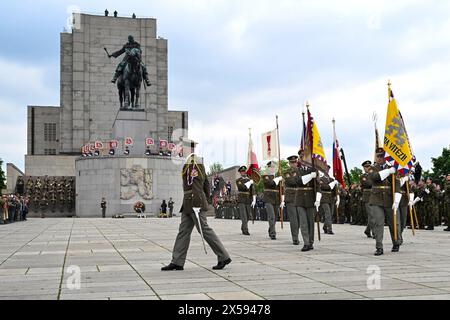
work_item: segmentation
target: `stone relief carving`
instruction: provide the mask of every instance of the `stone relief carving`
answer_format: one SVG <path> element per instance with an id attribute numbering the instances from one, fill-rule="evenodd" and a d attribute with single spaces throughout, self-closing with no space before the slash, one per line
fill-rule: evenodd
<path id="1" fill-rule="evenodd" d="M 130 200 L 135 198 L 139 198 L 138 195 L 145 200 L 149 200 L 153 199 L 153 193 L 152 182 L 153 174 L 152 169 L 144 169 L 139 165 L 133 165 L 131 169 L 120 169 L 121 175 L 120 179 L 121 187 L 121 200 Z"/>

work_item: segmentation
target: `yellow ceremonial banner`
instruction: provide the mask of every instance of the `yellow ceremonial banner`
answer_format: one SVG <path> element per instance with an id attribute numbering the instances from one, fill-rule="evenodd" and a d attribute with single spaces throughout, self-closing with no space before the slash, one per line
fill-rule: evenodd
<path id="1" fill-rule="evenodd" d="M 315 157 L 320 159 L 325 162 L 326 162 L 326 158 L 321 139 L 320 135 L 315 122 L 314 121 L 312 130 L 313 132 L 313 153 Z"/>
<path id="2" fill-rule="evenodd" d="M 384 141 L 384 148 L 387 153 L 402 167 L 407 167 L 407 165 L 411 160 L 413 156 L 412 155 L 411 149 L 409 144 L 405 126 L 397 105 L 396 101 L 393 97 L 388 105 Z"/>

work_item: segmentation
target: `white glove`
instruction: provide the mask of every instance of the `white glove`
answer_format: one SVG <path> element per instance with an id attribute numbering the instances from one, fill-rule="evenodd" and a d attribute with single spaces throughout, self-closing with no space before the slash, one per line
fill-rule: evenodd
<path id="1" fill-rule="evenodd" d="M 254 208 L 255 208 L 256 202 L 256 195 L 253 195 L 253 200 L 251 204 L 251 207 Z"/>
<path id="2" fill-rule="evenodd" d="M 330 184 L 329 182 L 329 187 L 332 189 L 334 189 L 336 186 L 338 182 L 339 181 L 336 180 L 332 181 Z"/>
<path id="3" fill-rule="evenodd" d="M 249 188 L 250 190 L 251 185 L 255 183 L 254 182 L 253 180 L 250 180 L 244 184 L 248 190 Z"/>
<path id="4" fill-rule="evenodd" d="M 319 177 L 321 178 L 325 176 L 325 174 L 319 170 Z"/>
<path id="5" fill-rule="evenodd" d="M 317 177 L 317 176 L 316 172 L 311 172 L 313 173 L 307 174 L 301 177 L 302 181 L 303 184 L 305 185 L 311 181 L 312 179 Z"/>
<path id="6" fill-rule="evenodd" d="M 387 170 L 389 170 L 390 174 L 395 174 L 396 172 L 396 171 L 395 167 L 391 167 Z"/>
<path id="7" fill-rule="evenodd" d="M 427 188 L 426 187 L 425 191 L 428 195 L 430 192 L 431 191 Z"/>
<path id="8" fill-rule="evenodd" d="M 402 187 L 405 183 L 406 182 L 408 181 L 408 177 L 404 177 L 400 178 L 400 184 Z"/>
<path id="9" fill-rule="evenodd" d="M 394 203 L 393 204 L 392 209 L 397 210 L 399 206 L 399 204 L 401 200 L 402 194 L 400 193 L 395 193 Z"/>
<path id="10" fill-rule="evenodd" d="M 414 204 L 415 199 L 413 198 L 415 198 L 414 193 L 410 193 L 409 195 L 409 199 L 410 199 L 408 204 L 410 207 L 414 206 L 415 202 Z"/>
<path id="11" fill-rule="evenodd" d="M 316 195 L 316 200 L 314 204 L 315 208 L 316 206 L 317 211 L 319 211 L 320 203 L 322 196 L 323 195 L 319 192 L 317 192 Z"/>
<path id="12" fill-rule="evenodd" d="M 193 209 L 194 212 L 197 216 L 200 212 L 201 208 L 196 207 L 194 208 Z"/>
<path id="13" fill-rule="evenodd" d="M 389 176 L 394 173 L 395 173 L 395 169 L 396 168 L 392 167 L 388 169 L 385 169 L 379 172 L 379 173 L 381 180 L 382 181 L 383 181 Z"/>
<path id="14" fill-rule="evenodd" d="M 340 196 L 338 195 L 337 194 L 336 207 L 339 207 L 340 201 Z"/>
<path id="15" fill-rule="evenodd" d="M 279 182 L 283 180 L 283 177 L 281 176 L 278 177 L 273 179 L 273 180 L 277 186 L 279 183 Z"/>
<path id="16" fill-rule="evenodd" d="M 280 204 L 280 208 L 284 208 L 285 206 L 285 195 L 282 195 L 282 200 Z"/>

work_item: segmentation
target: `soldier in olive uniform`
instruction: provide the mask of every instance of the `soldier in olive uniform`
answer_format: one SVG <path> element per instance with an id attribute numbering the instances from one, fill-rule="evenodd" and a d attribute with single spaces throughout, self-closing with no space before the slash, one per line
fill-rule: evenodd
<path id="1" fill-rule="evenodd" d="M 416 209 L 417 217 L 419 221 L 419 229 L 423 230 L 425 227 L 426 223 L 424 205 L 423 198 L 425 194 L 425 184 L 423 180 L 420 180 L 416 188 L 415 189 L 416 198 L 420 199 L 419 200 L 419 201 L 416 205 Z"/>
<path id="2" fill-rule="evenodd" d="M 371 233 L 373 225 L 373 218 L 370 210 L 371 208 L 369 204 L 370 194 L 371 196 L 372 183 L 369 177 L 369 170 L 372 164 L 370 160 L 362 162 L 362 166 L 364 171 L 360 178 L 360 182 L 363 194 L 362 200 L 367 216 L 367 222 L 368 220 L 367 226 L 364 232 L 368 238 L 373 238 Z"/>
<path id="3" fill-rule="evenodd" d="M 444 204 L 446 212 L 447 218 L 447 228 L 443 230 L 446 231 L 450 231 L 450 174 L 448 174 L 444 185 L 444 191 L 443 189 L 444 195 Z"/>
<path id="4" fill-rule="evenodd" d="M 248 228 L 248 221 L 252 216 L 252 211 L 256 204 L 256 194 L 254 185 L 254 181 L 250 179 L 247 175 L 247 166 L 242 166 L 237 170 L 241 174 L 240 178 L 236 180 L 236 183 L 238 191 L 238 205 L 240 217 L 242 222 L 241 229 L 243 235 L 250 235 Z"/>
<path id="5" fill-rule="evenodd" d="M 299 170 L 300 176 L 296 200 L 298 209 L 300 213 L 300 228 L 304 244 L 304 245 L 301 251 L 306 251 L 313 250 L 314 238 L 314 229 L 315 217 L 318 211 L 320 204 L 322 194 L 318 191 L 315 195 L 315 184 L 319 185 L 317 178 L 318 176 L 317 171 L 303 163 L 300 163 Z"/>
<path id="6" fill-rule="evenodd" d="M 203 234 L 204 239 L 218 257 L 218 264 L 212 269 L 223 269 L 227 264 L 231 263 L 230 257 L 223 245 L 212 228 L 208 227 L 206 216 L 204 212 L 207 211 L 207 198 L 210 192 L 210 187 L 204 166 L 200 159 L 195 154 L 191 154 L 187 158 L 182 170 L 182 179 L 184 193 L 183 204 L 180 210 L 182 212 L 181 221 L 173 252 L 172 260 L 169 265 L 161 268 L 162 271 L 177 270 L 183 270 L 190 241 L 192 231 L 195 225 L 199 233 Z"/>
<path id="7" fill-rule="evenodd" d="M 299 245 L 300 214 L 299 208 L 297 206 L 296 196 L 298 192 L 298 187 L 300 175 L 298 167 L 298 156 L 294 155 L 287 158 L 288 159 L 290 168 L 283 174 L 284 182 L 285 180 L 285 191 L 283 196 L 282 194 L 282 200 L 281 207 L 284 207 L 286 203 L 289 217 L 290 226 L 292 239 L 294 245 Z"/>
<path id="8" fill-rule="evenodd" d="M 432 182 L 432 180 L 430 177 L 426 179 L 426 184 L 423 191 L 423 208 L 427 227 L 426 230 L 434 230 L 434 226 L 435 226 L 438 214 L 437 211 L 436 206 L 437 192 L 435 187 Z"/>
<path id="9" fill-rule="evenodd" d="M 399 191 L 400 185 L 398 179 L 394 179 L 396 193 L 393 196 L 392 189 L 392 175 L 396 173 L 396 169 L 388 165 L 384 157 L 385 153 L 383 148 L 378 148 L 376 158 L 377 162 L 369 169 L 369 177 L 372 182 L 372 190 L 369 202 L 371 206 L 371 212 L 373 216 L 373 231 L 375 235 L 376 243 L 376 250 L 375 255 L 378 256 L 383 254 L 383 241 L 385 217 L 386 216 L 393 245 L 392 252 L 398 252 L 401 244 L 400 220 L 400 216 L 398 213 L 396 216 L 397 239 L 395 239 L 394 230 L 393 211 L 398 209 L 401 199 L 401 194 Z"/>
<path id="10" fill-rule="evenodd" d="M 275 226 L 277 218 L 279 215 L 279 211 L 281 203 L 280 194 L 280 190 L 279 183 L 283 180 L 283 176 L 275 177 L 275 173 L 278 169 L 277 165 L 274 161 L 267 162 L 268 172 L 262 175 L 263 182 L 264 186 L 264 198 L 265 206 L 267 213 L 267 219 L 269 224 L 269 228 L 268 230 L 269 236 L 272 240 L 276 240 L 276 230 Z"/>
<path id="11" fill-rule="evenodd" d="M 324 217 L 324 224 L 323 229 L 325 234 L 333 235 L 332 226 L 332 215 L 333 209 L 335 205 L 335 201 L 334 199 L 336 196 L 339 197 L 336 192 L 338 181 L 328 175 L 329 173 L 330 166 L 328 166 L 328 172 L 324 176 L 320 178 L 320 191 L 322 195 L 320 205 L 320 209 L 322 210 Z"/>

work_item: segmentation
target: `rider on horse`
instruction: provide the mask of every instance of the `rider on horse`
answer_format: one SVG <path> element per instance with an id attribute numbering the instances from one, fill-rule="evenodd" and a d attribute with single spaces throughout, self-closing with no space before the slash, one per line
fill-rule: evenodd
<path id="1" fill-rule="evenodd" d="M 122 49 L 111 54 L 109 57 L 113 57 L 116 58 L 125 53 L 125 56 L 123 60 L 118 65 L 113 78 L 110 82 L 115 83 L 117 79 L 122 73 L 128 61 L 129 55 L 130 50 L 134 48 L 141 50 L 140 48 L 140 44 L 134 40 L 133 36 L 129 35 L 128 38 L 128 42 L 124 45 Z M 148 87 L 150 84 L 148 77 L 148 73 L 146 67 L 142 61 L 141 62 L 142 72 L 143 78 Z"/>

